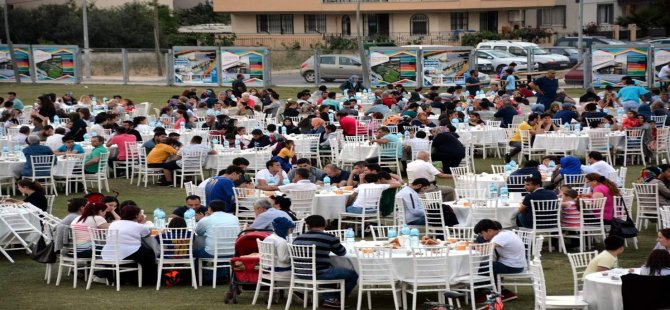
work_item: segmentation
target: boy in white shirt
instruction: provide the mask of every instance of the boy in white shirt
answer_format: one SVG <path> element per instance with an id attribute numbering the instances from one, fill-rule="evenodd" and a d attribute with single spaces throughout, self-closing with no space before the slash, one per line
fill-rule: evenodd
<path id="1" fill-rule="evenodd" d="M 364 189 L 378 189 L 385 190 L 389 188 L 396 188 L 400 187 L 400 183 L 396 182 L 393 182 L 389 184 L 377 184 L 379 178 L 377 174 L 365 174 L 363 178 L 365 182 L 361 184 L 354 190 L 357 195 L 354 203 L 346 208 L 346 212 L 362 214 L 365 207 L 365 213 L 373 212 L 373 209 L 368 207 L 376 203 L 379 207 L 378 203 L 381 197 L 381 190 L 378 196 L 371 195 Z"/>
<path id="2" fill-rule="evenodd" d="M 495 244 L 495 252 L 498 259 L 492 263 L 492 268 L 495 280 L 500 273 L 508 274 L 511 273 L 521 273 L 525 270 L 527 266 L 526 249 L 524 244 L 520 237 L 513 232 L 501 230 L 499 226 L 493 220 L 487 219 L 483 219 L 476 224 L 474 228 L 474 232 L 485 240 Z M 501 293 L 503 301 L 512 300 L 518 298 L 515 294 L 509 290 L 503 289 Z"/>

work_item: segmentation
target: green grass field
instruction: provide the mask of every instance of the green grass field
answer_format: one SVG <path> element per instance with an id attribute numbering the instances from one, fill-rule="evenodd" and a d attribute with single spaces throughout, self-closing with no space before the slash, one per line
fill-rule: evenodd
<path id="1" fill-rule="evenodd" d="M 3 309 L 67 309 L 87 307 L 125 309 L 183 309 L 197 306 L 201 308 L 244 309 L 264 309 L 264 306 L 250 306 L 253 292 L 243 292 L 239 305 L 231 306 L 223 303 L 224 294 L 228 289 L 227 285 L 221 285 L 214 289 L 209 286 L 199 288 L 195 290 L 187 285 L 169 288 L 163 287 L 159 292 L 155 291 L 155 283 L 148 283 L 142 288 L 123 285 L 120 292 L 116 292 L 114 288 L 96 284 L 88 292 L 80 280 L 77 290 L 73 289 L 71 277 L 65 278 L 59 287 L 55 287 L 55 267 L 51 285 L 46 285 L 43 279 L 45 267 L 33 261 L 20 251 L 15 251 L 11 254 L 17 261 L 12 265 L 4 257 L 0 257 L 0 291 L 3 296 L 0 303 Z M 164 102 L 173 94 L 180 94 L 183 87 L 133 86 L 115 86 L 51 85 L 24 85 L 18 86 L 0 85 L 0 93 L 5 94 L 8 90 L 16 91 L 25 104 L 33 103 L 33 99 L 43 93 L 53 92 L 61 95 L 68 91 L 73 91 L 77 96 L 90 93 L 100 97 L 118 94 L 132 99 L 136 102 L 149 101 L 155 103 Z M 183 203 L 184 191 L 180 189 L 151 186 L 147 188 L 130 185 L 126 179 L 110 180 L 111 189 L 120 192 L 119 200 L 132 199 L 149 214 L 158 206 L 169 211 Z M 564 254 L 550 253 L 544 252 L 542 257 L 549 295 L 572 294 L 572 277 L 568 260 Z M 639 251 L 630 246 L 620 258 L 619 265 L 623 267 L 637 267 L 643 264 L 648 254 L 655 244 L 655 234 L 653 226 L 639 234 Z M 532 309 L 534 297 L 529 287 L 521 287 L 519 291 L 519 299 L 505 304 L 506 309 Z M 378 294 L 373 296 L 374 309 L 392 309 L 392 300 L 390 294 Z M 501 159 L 478 159 L 476 161 L 477 172 L 490 172 L 490 164 L 501 164 Z M 59 195 L 54 206 L 54 214 L 61 217 L 66 214 L 66 201 L 69 197 Z M 639 176 L 640 166 L 629 166 L 626 188 Z M 282 98 L 294 98 L 299 89 L 291 88 L 277 88 Z M 419 297 L 420 302 L 426 299 L 436 300 L 436 294 L 426 294 Z M 355 308 L 355 293 L 348 300 L 348 304 Z M 273 309 L 283 308 L 283 305 L 273 305 Z M 442 183 L 453 186 L 450 180 Z M 571 91 L 571 95 L 575 95 L 579 91 Z M 292 309 L 301 309 L 295 305 Z M 75 198 L 81 195 L 70 195 Z"/>

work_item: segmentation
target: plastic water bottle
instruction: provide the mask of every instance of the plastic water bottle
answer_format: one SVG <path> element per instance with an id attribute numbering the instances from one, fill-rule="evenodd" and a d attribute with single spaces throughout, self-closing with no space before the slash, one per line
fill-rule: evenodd
<path id="1" fill-rule="evenodd" d="M 406 141 L 410 139 L 410 132 L 407 130 L 405 130 L 404 133 L 404 138 Z"/>
<path id="2" fill-rule="evenodd" d="M 513 166 L 510 164 L 512 163 L 508 163 L 504 165 L 504 173 L 507 177 L 508 176 L 513 172 Z"/>
<path id="3" fill-rule="evenodd" d="M 230 142 L 226 139 L 225 138 L 223 142 L 224 148 L 228 149 L 230 146 Z M 215 143 L 218 143 L 218 141 L 215 141 Z"/>
<path id="4" fill-rule="evenodd" d="M 498 195 L 498 189 L 495 183 L 490 183 L 489 188 L 489 198 L 492 199 L 496 199 Z"/>
<path id="5" fill-rule="evenodd" d="M 456 108 L 455 106 L 455 111 L 459 112 L 463 111 L 463 108 L 461 106 L 457 106 Z"/>
<path id="6" fill-rule="evenodd" d="M 401 239 L 401 244 L 403 247 L 410 248 L 410 241 L 409 236 L 411 231 L 409 227 L 405 224 L 404 224 L 400 231 Z"/>
<path id="7" fill-rule="evenodd" d="M 154 211 L 154 226 L 158 228 L 162 228 L 165 227 L 165 212 L 160 208 L 156 208 Z"/>
<path id="8" fill-rule="evenodd" d="M 283 181 L 283 185 L 287 185 L 290 184 L 290 180 L 288 178 L 284 178 Z"/>
<path id="9" fill-rule="evenodd" d="M 287 128 L 284 126 L 282 126 L 281 129 L 282 135 L 286 135 L 287 133 Z"/>
<path id="10" fill-rule="evenodd" d="M 235 149 L 238 151 L 242 150 L 241 149 L 241 144 L 240 140 L 236 138 L 235 141 Z"/>
<path id="11" fill-rule="evenodd" d="M 470 119 L 468 114 L 466 113 L 464 117 L 464 124 L 467 126 L 469 126 L 469 121 Z"/>
<path id="12" fill-rule="evenodd" d="M 563 124 L 563 128 L 562 128 L 565 132 L 569 131 L 570 126 L 569 123 L 567 123 L 567 122 Z"/>
<path id="13" fill-rule="evenodd" d="M 85 134 L 84 135 L 84 141 L 88 141 L 90 138 L 89 134 L 87 133 Z M 95 133 L 94 131 L 93 133 Z"/>
<path id="14" fill-rule="evenodd" d="M 390 242 L 396 238 L 397 238 L 398 234 L 394 227 L 390 227 L 387 234 L 388 241 Z"/>
<path id="15" fill-rule="evenodd" d="M 610 127 L 611 129 L 611 126 L 609 122 L 605 122 L 604 127 L 605 128 L 609 129 Z"/>
<path id="16" fill-rule="evenodd" d="M 457 118 L 455 118 L 451 120 L 452 124 L 456 126 L 458 126 L 458 125 L 460 122 L 461 121 Z"/>
<path id="17" fill-rule="evenodd" d="M 58 115 L 54 115 L 54 124 L 60 124 L 60 117 Z"/>
<path id="18" fill-rule="evenodd" d="M 334 121 L 334 116 L 332 112 L 329 112 L 328 116 L 329 118 L 329 120 L 332 124 Z"/>
<path id="19" fill-rule="evenodd" d="M 500 199 L 503 204 L 507 204 L 507 203 L 509 199 L 509 192 L 507 187 L 505 186 L 504 186 L 500 188 Z"/>
<path id="20" fill-rule="evenodd" d="M 2 151 L 2 155 L 4 159 L 8 158 L 9 154 L 9 149 L 7 145 L 6 145 L 4 147 L 3 145 Z"/>
<path id="21" fill-rule="evenodd" d="M 324 184 L 324 189 L 326 192 L 330 192 L 331 190 L 331 181 L 330 177 L 326 175 L 323 180 Z"/>
<path id="22" fill-rule="evenodd" d="M 184 214 L 184 218 L 187 224 L 187 227 L 190 228 L 195 228 L 195 210 L 189 208 Z"/>
<path id="23" fill-rule="evenodd" d="M 575 132 L 577 132 L 577 133 L 581 131 L 581 125 L 580 123 L 576 123 L 575 126 Z"/>
<path id="24" fill-rule="evenodd" d="M 415 228 L 412 228 L 410 231 L 410 246 L 413 247 L 419 247 L 419 230 Z"/>
<path id="25" fill-rule="evenodd" d="M 181 131 L 183 132 L 185 129 L 185 124 L 184 122 L 180 122 L 179 124 L 180 128 L 180 132 Z"/>
<path id="26" fill-rule="evenodd" d="M 107 103 L 108 99 L 107 97 L 103 97 L 102 101 L 103 99 L 102 103 L 103 101 L 103 104 Z"/>
<path id="27" fill-rule="evenodd" d="M 348 228 L 345 233 L 345 247 L 346 247 L 348 251 L 352 251 L 354 247 L 355 239 L 355 234 L 352 228 Z"/>
<path id="28" fill-rule="evenodd" d="M 548 167 L 549 168 L 553 171 L 555 169 L 556 165 L 556 163 L 552 160 L 550 160 Z"/>

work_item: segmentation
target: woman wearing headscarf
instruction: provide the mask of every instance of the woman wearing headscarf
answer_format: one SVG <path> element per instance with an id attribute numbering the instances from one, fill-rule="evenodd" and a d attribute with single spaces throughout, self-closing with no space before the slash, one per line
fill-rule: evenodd
<path id="1" fill-rule="evenodd" d="M 291 272 L 290 258 L 287 239 L 288 235 L 292 234 L 295 224 L 287 218 L 283 217 L 277 217 L 272 222 L 274 233 L 265 238 L 263 242 L 272 243 L 274 247 L 275 267 L 275 276 L 286 278 L 290 278 Z"/>
<path id="2" fill-rule="evenodd" d="M 341 84 L 339 88 L 344 91 L 347 90 L 352 90 L 356 92 L 361 92 L 365 89 L 361 81 L 357 75 L 351 75 L 348 80 Z"/>

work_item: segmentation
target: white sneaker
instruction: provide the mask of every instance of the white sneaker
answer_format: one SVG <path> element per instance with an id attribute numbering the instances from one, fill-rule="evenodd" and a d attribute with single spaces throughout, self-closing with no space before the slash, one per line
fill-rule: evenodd
<path id="1" fill-rule="evenodd" d="M 92 281 L 96 283 L 103 283 L 101 284 L 109 285 L 108 280 L 105 278 L 100 277 L 96 276 L 94 276 Z"/>

